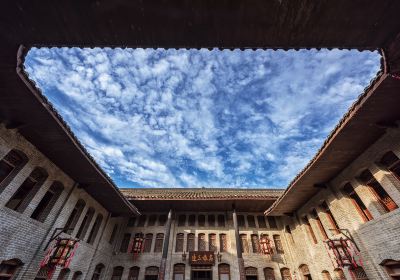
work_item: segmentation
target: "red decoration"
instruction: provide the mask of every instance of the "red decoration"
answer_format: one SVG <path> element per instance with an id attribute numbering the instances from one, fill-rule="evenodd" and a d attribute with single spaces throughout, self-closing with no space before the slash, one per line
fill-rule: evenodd
<path id="1" fill-rule="evenodd" d="M 328 253 L 329 255 L 336 263 L 335 267 L 344 268 L 342 267 L 348 266 L 353 268 L 357 268 L 358 266 L 362 266 L 362 260 L 359 251 L 356 249 L 351 240 L 343 238 L 338 239 L 330 239 L 326 241 Z M 333 253 L 333 257 L 331 256 L 330 251 L 334 252 Z"/>
<path id="2" fill-rule="evenodd" d="M 270 239 L 266 236 L 262 236 L 260 240 L 260 249 L 262 254 L 267 254 L 271 255 L 273 253 L 273 249 L 272 248 Z"/>
<path id="3" fill-rule="evenodd" d="M 143 252 L 143 248 L 144 242 L 143 234 L 137 234 L 131 243 L 129 247 L 128 253 L 130 250 L 133 254 L 133 260 L 135 261 L 139 255 L 139 254 Z"/>

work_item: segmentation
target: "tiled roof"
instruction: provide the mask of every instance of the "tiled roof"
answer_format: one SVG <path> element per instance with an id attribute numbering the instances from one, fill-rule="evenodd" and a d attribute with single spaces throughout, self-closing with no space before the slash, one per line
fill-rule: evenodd
<path id="1" fill-rule="evenodd" d="M 130 189 L 121 189 L 121 191 L 128 199 L 137 200 L 199 200 L 230 199 L 234 200 L 245 199 L 277 199 L 284 191 L 280 189 L 248 189 L 226 188 L 144 188 Z"/>

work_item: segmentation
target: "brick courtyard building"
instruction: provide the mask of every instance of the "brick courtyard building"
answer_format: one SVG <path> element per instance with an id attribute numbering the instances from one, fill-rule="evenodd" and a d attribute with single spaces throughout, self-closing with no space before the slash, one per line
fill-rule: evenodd
<path id="1" fill-rule="evenodd" d="M 330 279 L 400 279 L 400 127 L 400 23 L 398 16 L 400 5 L 398 1 L 371 1 L 367 6 L 358 1 L 272 1 L 266 5 L 260 0 L 250 8 L 235 1 L 231 4 L 195 1 L 186 6 L 177 1 L 154 3 L 132 3 L 123 0 L 115 4 L 96 2 L 71 7 L 63 3 L 35 5 L 19 1 L 4 6 L 1 12 L 0 123 L 0 279 L 45 279 L 49 277 L 47 266 L 41 267 L 55 235 L 70 240 L 80 240 L 68 267 L 57 266 L 51 277 L 55 279 L 215 280 Z M 200 189 L 119 189 L 93 160 L 25 72 L 23 62 L 29 47 L 36 46 L 97 46 L 227 48 L 340 48 L 381 51 L 381 70 L 334 129 L 313 159 L 293 180 L 285 190 Z M 233 37 L 232 28 L 237 30 Z"/>

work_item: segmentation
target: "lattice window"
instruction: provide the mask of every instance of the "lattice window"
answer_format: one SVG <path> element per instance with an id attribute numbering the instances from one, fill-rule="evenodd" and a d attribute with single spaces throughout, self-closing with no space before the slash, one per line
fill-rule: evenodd
<path id="1" fill-rule="evenodd" d="M 128 280 L 138 280 L 138 279 L 140 268 L 135 266 L 136 267 L 131 267 L 129 271 Z"/>
<path id="2" fill-rule="evenodd" d="M 163 243 L 164 239 L 164 234 L 162 233 L 158 233 L 156 236 L 156 238 L 154 252 L 162 252 Z"/>
<path id="3" fill-rule="evenodd" d="M 199 233 L 198 236 L 198 250 L 201 251 L 206 251 L 206 245 L 205 234 L 203 233 Z"/>
<path id="4" fill-rule="evenodd" d="M 304 218 L 302 219 L 307 231 L 310 238 L 313 242 L 315 244 L 317 244 L 317 240 L 313 230 L 307 216 L 304 216 L 306 217 L 302 217 Z"/>
<path id="5" fill-rule="evenodd" d="M 283 254 L 284 252 L 283 246 L 280 238 L 280 235 L 273 235 L 273 238 L 275 245 L 276 250 L 278 254 Z"/>
<path id="6" fill-rule="evenodd" d="M 313 209 L 311 213 L 311 215 L 314 219 L 321 234 L 324 240 L 328 239 L 327 231 L 326 230 L 320 219 L 316 210 L 317 209 Z"/>
<path id="7" fill-rule="evenodd" d="M 153 234 L 149 233 L 145 235 L 145 238 L 143 248 L 143 252 L 151 252 L 151 248 L 153 239 Z"/>
<path id="8" fill-rule="evenodd" d="M 259 238 L 257 234 L 252 234 L 251 236 L 251 240 L 253 253 L 259 253 L 260 251 L 260 249 Z"/>
<path id="9" fill-rule="evenodd" d="M 217 251 L 217 245 L 216 234 L 211 233 L 213 234 L 209 234 L 209 251 Z"/>
<path id="10" fill-rule="evenodd" d="M 184 244 L 184 234 L 182 233 L 178 233 L 176 236 L 176 243 L 175 252 L 183 252 Z"/>
<path id="11" fill-rule="evenodd" d="M 324 201 L 321 205 L 321 207 L 326 215 L 331 225 L 331 227 L 337 235 L 338 233 L 339 235 L 339 228 L 340 228 L 330 209 L 327 203 L 325 202 Z"/>
<path id="12" fill-rule="evenodd" d="M 173 280 L 184 280 L 185 270 L 185 265 L 183 264 L 175 264 L 174 267 L 173 276 Z"/>
<path id="13" fill-rule="evenodd" d="M 334 270 L 335 280 L 346 280 L 345 274 L 344 273 L 342 269 L 338 268 Z"/>
<path id="14" fill-rule="evenodd" d="M 191 233 L 190 232 L 187 236 L 187 252 L 195 251 L 195 234 Z"/>
<path id="15" fill-rule="evenodd" d="M 332 279 L 329 272 L 327 271 L 322 271 L 322 279 L 325 280 L 332 280 Z"/>
<path id="16" fill-rule="evenodd" d="M 124 233 L 124 236 L 120 246 L 120 252 L 125 253 L 127 252 L 129 245 L 131 237 L 131 234 L 130 233 L 126 233 L 125 235 Z"/>
<path id="17" fill-rule="evenodd" d="M 363 202 L 355 191 L 353 187 L 350 183 L 347 183 L 343 188 L 343 193 L 347 195 L 351 200 L 357 211 L 362 218 L 365 222 L 368 221 L 372 220 L 373 218 L 371 214 Z"/>
<path id="18" fill-rule="evenodd" d="M 281 270 L 281 274 L 282 280 L 292 280 L 291 274 L 289 269 L 287 268 L 282 268 Z"/>
<path id="19" fill-rule="evenodd" d="M 355 280 L 368 280 L 368 277 L 365 272 L 363 268 L 359 266 L 359 267 L 352 269 L 349 270 L 351 273 Z"/>
<path id="20" fill-rule="evenodd" d="M 249 253 L 249 247 L 248 243 L 247 236 L 246 234 L 240 234 L 241 245 L 242 249 L 242 253 Z"/>
<path id="21" fill-rule="evenodd" d="M 219 264 L 218 267 L 219 280 L 230 280 L 230 268 L 229 264 Z"/>
<path id="22" fill-rule="evenodd" d="M 120 266 L 118 266 L 113 268 L 113 272 L 112 275 L 111 280 L 121 280 L 122 278 L 124 268 Z"/>
<path id="23" fill-rule="evenodd" d="M 274 269 L 272 268 L 266 267 L 268 268 L 264 268 L 264 276 L 265 280 L 275 280 L 276 278 L 275 279 Z"/>
<path id="24" fill-rule="evenodd" d="M 228 248 L 228 244 L 227 235 L 225 234 L 221 234 L 219 235 L 220 241 L 220 252 L 227 252 Z"/>

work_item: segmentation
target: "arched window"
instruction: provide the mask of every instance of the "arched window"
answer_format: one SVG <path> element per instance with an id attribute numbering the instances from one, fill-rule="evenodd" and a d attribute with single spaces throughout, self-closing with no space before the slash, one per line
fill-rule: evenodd
<path id="1" fill-rule="evenodd" d="M 158 267 L 154 266 L 150 266 L 145 269 L 145 280 L 154 280 L 158 279 L 159 269 Z"/>
<path id="2" fill-rule="evenodd" d="M 174 265 L 173 276 L 173 280 L 184 280 L 185 278 L 185 264 L 176 264 Z"/>
<path id="3" fill-rule="evenodd" d="M 364 270 L 361 266 L 357 266 L 359 267 L 353 269 L 349 268 L 349 270 L 352 275 L 354 279 L 355 280 L 368 280 L 368 276 L 366 274 Z"/>
<path id="4" fill-rule="evenodd" d="M 245 269 L 245 273 L 246 279 L 257 280 L 258 278 L 257 268 L 255 267 L 246 267 Z"/>
<path id="5" fill-rule="evenodd" d="M 146 215 L 142 215 L 139 217 L 138 224 L 137 226 L 140 227 L 144 227 L 145 225 L 145 224 L 147 217 Z"/>
<path id="6" fill-rule="evenodd" d="M 221 227 L 225 227 L 225 216 L 223 215 L 218 215 L 218 226 Z"/>
<path id="7" fill-rule="evenodd" d="M 284 254 L 284 250 L 281 242 L 280 235 L 273 235 L 273 239 L 275 244 L 276 252 L 279 254 Z"/>
<path id="8" fill-rule="evenodd" d="M 367 185 L 374 196 L 381 206 L 384 211 L 389 212 L 394 210 L 398 208 L 397 204 L 396 204 L 390 196 L 377 180 L 374 177 L 371 172 L 367 169 L 360 174 L 359 179 L 366 185 Z"/>
<path id="9" fill-rule="evenodd" d="M 90 232 L 87 241 L 89 244 L 93 244 L 97 236 L 97 234 L 101 225 L 103 218 L 104 217 L 100 214 L 98 214 Z"/>
<path id="10" fill-rule="evenodd" d="M 332 280 L 332 279 L 329 272 L 325 270 L 323 271 L 322 272 L 322 279 L 325 280 Z"/>
<path id="11" fill-rule="evenodd" d="M 293 244 L 295 243 L 294 240 L 291 230 L 290 226 L 288 225 L 286 225 L 285 228 L 285 232 L 289 235 L 290 239 Z"/>
<path id="12" fill-rule="evenodd" d="M 165 215 L 160 215 L 158 219 L 158 222 L 159 226 L 164 226 L 166 222 L 167 218 L 167 216 Z"/>
<path id="13" fill-rule="evenodd" d="M 240 238 L 241 244 L 242 253 L 249 253 L 249 248 L 248 244 L 247 235 L 245 234 L 240 234 Z"/>
<path id="14" fill-rule="evenodd" d="M 385 269 L 387 273 L 391 278 L 392 279 L 400 279 L 400 261 L 391 259 L 385 259 L 379 264 L 383 266 L 384 266 Z"/>
<path id="15" fill-rule="evenodd" d="M 149 233 L 145 235 L 144 245 L 143 250 L 143 252 L 151 252 L 152 241 L 153 239 L 153 234 Z"/>
<path id="16" fill-rule="evenodd" d="M 223 264 L 219 264 L 218 267 L 219 280 L 230 280 L 230 268 L 229 264 L 227 264 L 221 263 Z"/>
<path id="17" fill-rule="evenodd" d="M 274 273 L 274 269 L 269 267 L 265 267 L 263 271 L 264 271 L 264 276 L 265 280 L 274 280 L 276 279 Z"/>
<path id="18" fill-rule="evenodd" d="M 113 272 L 112 275 L 111 280 L 121 280 L 122 278 L 124 268 L 122 266 L 118 266 L 113 268 Z"/>
<path id="19" fill-rule="evenodd" d="M 311 225 L 307 216 L 304 216 L 302 219 L 306 229 L 307 233 L 309 237 L 315 245 L 316 243 L 317 245 L 317 240 L 312 227 L 311 226 Z"/>
<path id="20" fill-rule="evenodd" d="M 35 219 L 39 221 L 44 222 L 51 210 L 61 194 L 64 189 L 64 187 L 60 182 L 56 181 L 50 186 L 50 188 L 45 194 L 35 209 L 31 216 L 31 218 Z"/>
<path id="21" fill-rule="evenodd" d="M 65 268 L 61 269 L 61 270 L 57 278 L 57 280 L 67 280 L 69 276 L 70 272 L 70 269 L 68 268 Z"/>
<path id="22" fill-rule="evenodd" d="M 25 180 L 11 198 L 5 206 L 21 213 L 24 211 L 41 186 L 48 176 L 47 172 L 42 168 L 36 167 L 31 173 Z"/>
<path id="23" fill-rule="evenodd" d="M 318 214 L 315 208 L 311 211 L 311 215 L 314 219 L 321 234 L 324 240 L 328 239 L 328 235 L 326 230 L 320 219 Z"/>
<path id="24" fill-rule="evenodd" d="M 266 225 L 265 217 L 260 215 L 261 216 L 257 216 L 258 226 L 260 228 L 264 228 L 268 227 Z"/>
<path id="25" fill-rule="evenodd" d="M 340 228 L 329 207 L 327 203 L 325 202 L 323 202 L 320 207 L 322 208 L 324 213 L 327 217 L 329 221 L 331 227 L 334 231 L 336 234 L 340 234 L 339 229 Z"/>
<path id="26" fill-rule="evenodd" d="M 343 193 L 351 200 L 357 211 L 361 217 L 364 221 L 364 222 L 372 220 L 373 218 L 371 214 L 363 202 L 355 191 L 353 187 L 350 183 L 347 183 L 343 188 Z"/>
<path id="27" fill-rule="evenodd" d="M 215 215 L 208 215 L 208 226 L 210 227 L 214 227 L 215 225 Z"/>
<path id="28" fill-rule="evenodd" d="M 103 270 L 105 266 L 104 265 L 100 263 L 101 264 L 97 264 L 95 268 L 93 273 L 92 280 L 99 280 L 101 278 Z"/>
<path id="29" fill-rule="evenodd" d="M 390 152 L 385 153 L 380 162 L 383 165 L 389 170 L 400 180 L 400 160 L 392 151 L 388 151 Z"/>
<path id="30" fill-rule="evenodd" d="M 337 268 L 334 270 L 335 280 L 346 280 L 345 274 L 344 273 L 342 269 L 338 268 Z"/>
<path id="31" fill-rule="evenodd" d="M 190 233 L 188 234 L 187 235 L 187 252 L 190 252 L 195 250 L 195 235 L 194 233 Z"/>
<path id="32" fill-rule="evenodd" d="M 138 280 L 138 279 L 140 268 L 135 266 L 130 268 L 129 273 L 128 280 Z"/>
<path id="33" fill-rule="evenodd" d="M 221 234 L 219 235 L 220 241 L 220 252 L 227 252 L 228 248 L 228 246 L 227 235 L 225 234 Z"/>
<path id="34" fill-rule="evenodd" d="M 28 161 L 26 155 L 20 151 L 16 150 L 11 150 L 5 157 L 0 160 L 0 194 L 18 173 L 26 163 Z"/>
<path id="35" fill-rule="evenodd" d="M 163 243 L 164 239 L 164 234 L 162 233 L 158 233 L 156 236 L 155 246 L 154 248 L 154 252 L 162 252 Z"/>
<path id="36" fill-rule="evenodd" d="M 82 239 L 84 239 L 85 236 L 90 224 L 95 212 L 94 208 L 90 207 L 86 213 L 78 230 L 77 234 L 77 238 Z"/>
<path id="37" fill-rule="evenodd" d="M 195 215 L 189 215 L 188 220 L 188 225 L 191 226 L 195 226 Z"/>
<path id="38" fill-rule="evenodd" d="M 289 269 L 287 268 L 283 268 L 280 270 L 281 274 L 282 280 L 292 280 L 291 274 Z"/>
<path id="39" fill-rule="evenodd" d="M 23 264 L 19 259 L 11 259 L 9 260 L 5 260 L 0 263 L 0 275 L 1 275 L 0 279 L 8 280 L 15 279 L 13 278 L 17 275 L 18 271 Z"/>
<path id="40" fill-rule="evenodd" d="M 76 271 L 73 275 L 72 280 L 82 280 L 83 276 L 82 272 L 80 271 Z"/>
<path id="41" fill-rule="evenodd" d="M 129 245 L 131 237 L 131 234 L 129 233 L 125 233 L 122 240 L 120 247 L 120 252 L 123 253 L 127 253 L 127 252 Z"/>
<path id="42" fill-rule="evenodd" d="M 200 227 L 204 227 L 205 225 L 205 215 L 199 215 L 198 218 L 198 226 Z"/>
<path id="43" fill-rule="evenodd" d="M 212 233 L 210 234 L 209 235 L 209 251 L 213 251 L 216 252 L 217 250 L 217 245 L 216 234 Z"/>
<path id="44" fill-rule="evenodd" d="M 82 199 L 78 200 L 67 221 L 64 227 L 65 228 L 65 232 L 69 234 L 73 234 L 72 233 L 81 214 L 86 204 Z"/>
<path id="45" fill-rule="evenodd" d="M 301 266 L 300 264 L 299 270 L 301 275 L 301 279 L 306 280 L 312 279 L 309 269 L 309 268 L 306 264 L 302 264 Z"/>
<path id="46" fill-rule="evenodd" d="M 237 215 L 238 226 L 241 227 L 245 227 L 245 219 L 243 215 Z"/>
<path id="47" fill-rule="evenodd" d="M 179 215 L 178 220 L 178 226 L 185 226 L 186 222 L 186 215 Z"/>
<path id="48" fill-rule="evenodd" d="M 150 214 L 147 226 L 155 226 L 156 221 L 157 219 L 157 215 L 153 215 L 155 214 L 151 215 Z"/>
<path id="49" fill-rule="evenodd" d="M 109 239 L 109 243 L 112 244 L 113 244 L 118 230 L 118 224 L 115 224 L 112 231 Z"/>
<path id="50" fill-rule="evenodd" d="M 248 227 L 254 228 L 256 227 L 255 220 L 254 216 L 252 215 L 248 215 L 247 217 Z"/>
<path id="51" fill-rule="evenodd" d="M 251 236 L 251 240 L 253 253 L 259 253 L 260 251 L 260 249 L 259 238 L 257 234 L 252 234 Z"/>
<path id="52" fill-rule="evenodd" d="M 199 233 L 198 236 L 198 250 L 201 251 L 206 251 L 206 245 L 205 234 L 203 233 Z"/>
<path id="53" fill-rule="evenodd" d="M 175 252 L 183 252 L 184 244 L 184 234 L 182 233 L 177 233 L 176 237 L 176 241 Z"/>
<path id="54" fill-rule="evenodd" d="M 44 267 L 40 268 L 34 279 L 35 280 L 47 280 L 48 278 L 49 268 L 47 267 Z"/>

